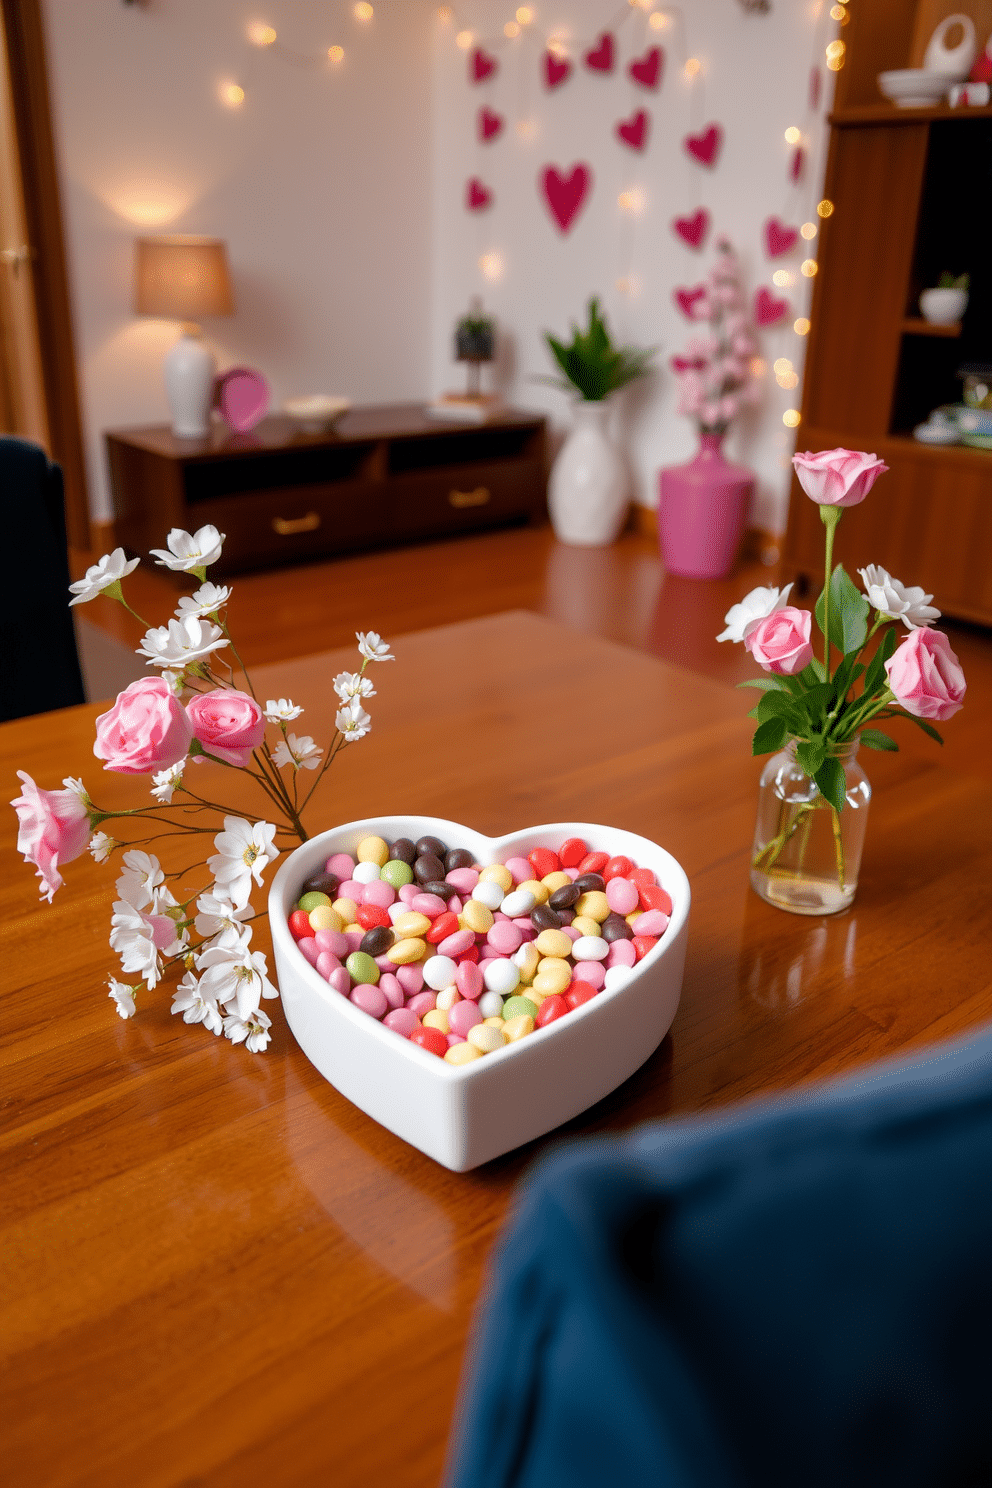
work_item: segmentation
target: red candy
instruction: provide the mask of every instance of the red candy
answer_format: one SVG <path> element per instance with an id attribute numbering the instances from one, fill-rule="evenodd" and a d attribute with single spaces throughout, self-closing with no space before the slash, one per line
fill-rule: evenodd
<path id="1" fill-rule="evenodd" d="M 672 903 L 671 896 L 661 887 L 657 885 L 649 885 L 639 890 L 639 896 L 642 907 L 646 910 L 659 910 L 663 913 L 670 916 L 672 911 Z"/>
<path id="2" fill-rule="evenodd" d="M 418 1045 L 426 1051 L 443 1058 L 449 1046 L 446 1036 L 439 1029 L 430 1026 L 416 1028 L 413 1033 L 409 1035 L 410 1041 Z"/>
<path id="3" fill-rule="evenodd" d="M 556 994 L 546 997 L 538 1010 L 535 1020 L 536 1027 L 543 1027 L 565 1015 L 571 1010 L 565 996 Z"/>
<path id="4" fill-rule="evenodd" d="M 561 868 L 561 862 L 558 854 L 545 847 L 536 847 L 527 856 L 527 860 L 534 869 L 536 879 L 540 880 L 552 873 L 559 872 Z"/>
<path id="5" fill-rule="evenodd" d="M 294 910 L 290 916 L 288 922 L 291 933 L 296 940 L 310 937 L 313 933 L 307 912 L 300 910 Z"/>
<path id="6" fill-rule="evenodd" d="M 593 872 L 600 873 L 609 860 L 609 855 L 604 852 L 591 852 L 578 865 L 580 874 Z"/>
<path id="7" fill-rule="evenodd" d="M 574 1010 L 590 1000 L 597 995 L 598 989 L 594 988 L 590 983 L 582 981 L 574 981 L 564 994 L 564 999 L 570 1009 Z M 539 1011 L 543 1010 L 544 1003 Z"/>
<path id="8" fill-rule="evenodd" d="M 657 882 L 656 877 L 653 871 L 645 867 L 640 867 L 634 869 L 628 876 L 637 887 L 639 891 L 644 888 L 650 886 L 654 886 Z"/>
<path id="9" fill-rule="evenodd" d="M 379 927 L 389 926 L 391 922 L 387 911 L 381 907 L 374 904 L 363 904 L 357 907 L 356 922 L 367 930 Z"/>
<path id="10" fill-rule="evenodd" d="M 580 863 L 589 853 L 588 845 L 583 839 L 575 838 L 570 838 L 563 843 L 557 854 L 562 868 L 577 868 Z"/>
<path id="11" fill-rule="evenodd" d="M 634 935 L 632 941 L 638 961 L 644 957 L 658 943 L 658 938 L 650 936 L 642 936 Z"/>
<path id="12" fill-rule="evenodd" d="M 458 916 L 451 912 L 446 912 L 437 917 L 423 939 L 432 944 L 438 944 L 459 929 Z"/>
<path id="13" fill-rule="evenodd" d="M 619 855 L 609 859 L 601 871 L 603 879 L 607 881 L 615 877 L 629 878 L 631 873 L 634 869 L 634 863 L 627 856 Z"/>
<path id="14" fill-rule="evenodd" d="M 480 959 L 480 953 L 478 944 L 470 947 L 455 958 L 458 964 L 468 961 L 477 964 Z"/>

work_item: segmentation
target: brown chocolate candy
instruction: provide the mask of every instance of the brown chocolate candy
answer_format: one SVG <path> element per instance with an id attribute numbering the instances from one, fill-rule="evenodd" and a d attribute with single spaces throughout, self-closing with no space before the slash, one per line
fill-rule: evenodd
<path id="1" fill-rule="evenodd" d="M 381 955 L 390 949 L 394 942 L 394 931 L 388 926 L 375 926 L 366 933 L 362 939 L 359 949 L 373 957 Z"/>
<path id="2" fill-rule="evenodd" d="M 571 908 L 581 896 L 582 892 L 577 883 L 570 883 L 554 891 L 550 896 L 548 902 L 551 908 L 557 911 Z"/>
<path id="3" fill-rule="evenodd" d="M 417 850 L 412 840 L 408 838 L 399 838 L 389 847 L 389 856 L 390 860 L 402 861 L 412 866 L 417 856 Z"/>
<path id="4" fill-rule="evenodd" d="M 443 861 L 448 850 L 446 844 L 434 836 L 425 835 L 416 842 L 416 853 L 418 857 L 426 855 L 433 855 Z"/>
<path id="5" fill-rule="evenodd" d="M 596 873 L 587 873 L 582 875 L 574 881 L 574 886 L 582 893 L 593 891 L 605 892 L 605 881 L 601 875 Z"/>
<path id="6" fill-rule="evenodd" d="M 418 855 L 413 865 L 414 876 L 419 883 L 433 882 L 444 879 L 445 871 L 442 860 L 432 852 Z"/>
<path id="7" fill-rule="evenodd" d="M 602 923 L 600 933 L 607 942 L 613 942 L 620 939 L 633 939 L 634 935 L 633 930 L 624 917 L 615 912 L 611 912 Z"/>
<path id="8" fill-rule="evenodd" d="M 531 923 L 539 932 L 545 929 L 561 929 L 562 920 L 557 912 L 548 903 L 535 906 L 530 916 Z"/>

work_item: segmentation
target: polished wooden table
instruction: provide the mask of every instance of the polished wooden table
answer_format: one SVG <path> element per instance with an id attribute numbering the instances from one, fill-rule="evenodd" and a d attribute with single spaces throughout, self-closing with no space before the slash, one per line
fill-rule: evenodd
<path id="1" fill-rule="evenodd" d="M 992 917 L 992 784 L 943 766 L 934 746 L 868 759 L 875 790 L 858 900 L 837 918 L 797 919 L 767 906 L 748 890 L 747 871 L 759 763 L 751 759 L 744 693 L 519 612 L 399 638 L 394 662 L 376 668 L 372 735 L 341 755 L 320 790 L 313 828 L 361 816 L 410 810 L 449 817 L 494 835 L 542 820 L 600 820 L 646 834 L 668 847 L 688 869 L 694 900 L 682 1003 L 669 1038 L 627 1084 L 561 1132 L 467 1175 L 451 1174 L 373 1123 L 326 1084 L 297 1048 L 277 1012 L 271 1049 L 255 1057 L 170 1015 L 167 989 L 146 996 L 135 1020 L 118 1020 L 104 984 L 118 966 L 107 944 L 113 872 L 84 857 L 69 865 L 53 907 L 36 903 L 36 879 L 13 853 L 14 813 L 3 814 L 3 1427 L 7 1482 L 39 1488 L 130 1488 L 436 1485 L 473 1309 L 516 1179 L 552 1142 L 789 1087 L 963 1031 L 992 1015 L 990 924 Z M 91 753 L 94 706 L 0 728 L 6 785 L 20 766 L 48 789 L 78 774 L 101 803 L 140 804 L 143 783 L 102 773 Z M 288 695 L 305 704 L 307 732 L 325 735 L 335 707 L 329 679 L 355 662 L 352 650 L 258 672 L 259 695 Z M 263 920 L 253 944 L 268 944 Z"/>

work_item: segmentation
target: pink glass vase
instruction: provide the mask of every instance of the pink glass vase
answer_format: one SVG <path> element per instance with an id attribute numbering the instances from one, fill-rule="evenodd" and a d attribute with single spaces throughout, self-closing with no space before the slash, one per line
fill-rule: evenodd
<path id="1" fill-rule="evenodd" d="M 722 434 L 700 433 L 700 450 L 690 462 L 660 471 L 659 538 L 666 571 L 695 579 L 723 577 L 731 570 L 741 538 L 754 482 L 753 474 L 743 467 L 729 463 L 721 453 Z"/>

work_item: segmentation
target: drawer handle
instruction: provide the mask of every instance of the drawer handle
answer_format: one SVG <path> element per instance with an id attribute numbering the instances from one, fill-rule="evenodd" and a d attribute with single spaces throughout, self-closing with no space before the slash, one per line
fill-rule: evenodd
<path id="1" fill-rule="evenodd" d="M 451 506 L 457 508 L 479 507 L 488 503 L 492 497 L 488 488 L 480 486 L 471 491 L 451 490 L 448 499 Z"/>
<path id="2" fill-rule="evenodd" d="M 315 531 L 321 524 L 321 515 L 316 512 L 310 512 L 304 516 L 294 519 L 288 519 L 281 517 L 273 517 L 271 525 L 278 535 L 286 536 Z"/>

